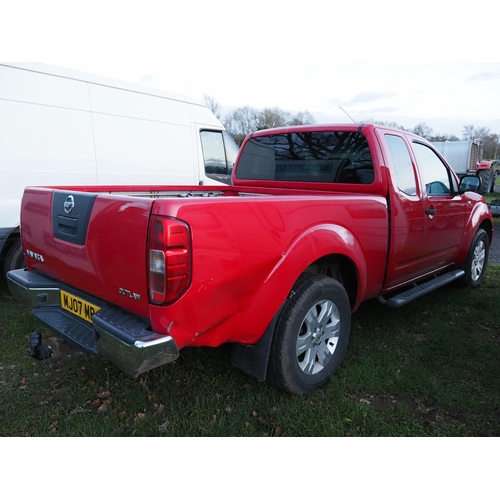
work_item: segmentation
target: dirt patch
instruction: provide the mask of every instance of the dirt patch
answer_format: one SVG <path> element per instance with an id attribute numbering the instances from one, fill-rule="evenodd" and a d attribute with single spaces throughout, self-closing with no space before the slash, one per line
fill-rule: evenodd
<path id="1" fill-rule="evenodd" d="M 361 404 L 367 405 L 376 411 L 380 411 L 382 412 L 389 411 L 397 405 L 403 405 L 411 411 L 416 411 L 419 407 L 419 403 L 410 397 L 400 396 L 395 397 L 391 395 L 385 396 L 375 394 L 365 395 L 366 396 L 354 395 L 350 395 L 349 397 Z"/>
<path id="2" fill-rule="evenodd" d="M 44 344 L 49 345 L 54 353 L 53 359 L 52 357 L 51 360 L 56 360 L 61 358 L 70 357 L 73 355 L 82 354 L 82 351 L 81 351 L 62 339 L 54 337 L 50 337 L 43 340 Z"/>
<path id="3" fill-rule="evenodd" d="M 500 328 L 497 326 L 490 323 L 485 323 L 483 324 L 479 324 L 477 327 L 476 333 L 481 337 L 492 342 L 500 343 Z"/>

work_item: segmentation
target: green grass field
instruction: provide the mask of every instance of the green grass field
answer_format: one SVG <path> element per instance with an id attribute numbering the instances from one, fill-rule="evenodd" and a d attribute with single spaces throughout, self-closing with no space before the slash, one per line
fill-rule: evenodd
<path id="1" fill-rule="evenodd" d="M 50 362 L 37 362 L 26 354 L 29 334 L 39 327 L 26 310 L 9 296 L 3 280 L 0 285 L 0 436 L 500 436 L 500 317 L 500 266 L 489 265 L 484 285 L 471 291 L 452 284 L 398 310 L 391 310 L 374 301 L 367 302 L 354 314 L 350 344 L 340 370 L 329 385 L 306 396 L 292 396 L 255 380 L 230 365 L 227 349 L 196 348 L 184 349 L 176 362 L 131 379 L 101 357 L 89 357 L 62 343 L 58 359 Z M 47 339 L 51 336 L 42 329 Z"/>

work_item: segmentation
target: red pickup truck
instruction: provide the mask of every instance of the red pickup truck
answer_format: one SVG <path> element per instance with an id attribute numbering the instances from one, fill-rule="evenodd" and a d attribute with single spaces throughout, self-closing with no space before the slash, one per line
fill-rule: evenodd
<path id="1" fill-rule="evenodd" d="M 290 393 L 304 393 L 324 385 L 338 368 L 347 346 L 352 312 L 365 300 L 377 297 L 385 305 L 396 308 L 455 279 L 476 287 L 483 280 L 493 233 L 492 217 L 483 197 L 476 193 L 481 183 L 476 175 L 459 179 L 432 145 L 420 137 L 398 129 L 363 124 L 302 126 L 253 132 L 245 139 L 234 167 L 231 186 L 187 186 L 32 187 L 25 190 L 20 213 L 26 268 L 8 273 L 10 292 L 27 300 L 40 323 L 89 354 L 101 354 L 132 376 L 175 360 L 184 346 L 216 346 L 231 342 L 231 363 L 261 380 L 267 380 Z M 34 332 L 29 350 L 34 357 L 51 356 L 50 348 L 43 345 L 40 333 Z"/>

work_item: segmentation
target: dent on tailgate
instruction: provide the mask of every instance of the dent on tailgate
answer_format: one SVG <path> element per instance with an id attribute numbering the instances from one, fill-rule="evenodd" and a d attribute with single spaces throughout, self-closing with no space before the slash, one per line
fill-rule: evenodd
<path id="1" fill-rule="evenodd" d="M 31 188 L 26 190 L 23 200 L 22 219 L 23 234 L 27 265 L 72 286 L 144 317 L 148 317 L 148 300 L 146 266 L 146 246 L 149 216 L 153 200 L 100 194 L 95 197 L 89 215 L 85 234 L 82 239 L 80 225 L 85 225 L 84 193 Z M 71 195 L 74 206 L 68 214 L 60 215 L 61 207 L 52 206 L 52 200 L 57 204 L 65 203 Z M 78 238 L 73 239 L 64 235 L 73 231 L 72 225 L 78 225 Z M 58 224 L 67 224 L 67 228 L 61 229 Z"/>

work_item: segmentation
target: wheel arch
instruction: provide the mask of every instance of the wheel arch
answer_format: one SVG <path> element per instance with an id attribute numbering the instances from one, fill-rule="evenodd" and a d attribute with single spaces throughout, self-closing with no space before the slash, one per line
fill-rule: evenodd
<path id="1" fill-rule="evenodd" d="M 493 238 L 493 224 L 489 210 L 485 204 L 477 203 L 471 213 L 467 222 L 461 248 L 456 260 L 458 268 L 462 265 L 467 258 L 472 241 L 479 229 L 484 229 L 487 233 L 490 245 L 492 244 Z"/>
<path id="2" fill-rule="evenodd" d="M 320 258 L 308 266 L 304 271 L 305 272 L 329 276 L 335 279 L 341 283 L 345 289 L 349 298 L 351 309 L 355 308 L 359 293 L 359 275 L 357 267 L 350 258 L 342 254 L 331 254 Z"/>
<path id="3" fill-rule="evenodd" d="M 367 267 L 364 252 L 361 244 L 354 234 L 346 228 L 335 224 L 322 224 L 309 229 L 296 239 L 284 253 L 277 265 L 273 268 L 266 281 L 275 281 L 282 284 L 286 283 L 289 291 L 304 272 L 309 272 L 331 276 L 341 282 L 346 289 L 353 311 L 359 306 L 365 293 L 367 280 Z"/>
<path id="4" fill-rule="evenodd" d="M 490 244 L 491 246 L 493 239 L 493 225 L 491 221 L 487 219 L 486 219 L 481 222 L 481 223 L 478 228 L 479 229 L 484 229 L 486 232 L 488 236 Z"/>
<path id="5" fill-rule="evenodd" d="M 288 251 L 283 254 L 282 258 L 269 275 L 266 282 L 273 287 L 275 282 L 277 289 L 286 289 L 286 295 L 277 310 L 257 344 L 251 345 L 232 344 L 231 364 L 263 382 L 266 377 L 269 355 L 276 327 L 283 309 L 287 303 L 296 285 L 305 273 L 310 273 L 329 276 L 339 281 L 347 292 L 352 312 L 356 309 L 361 301 L 366 287 L 366 267 L 361 246 L 354 236 L 344 228 L 332 225 L 325 225 L 308 230 L 301 238 L 297 239 Z"/>

